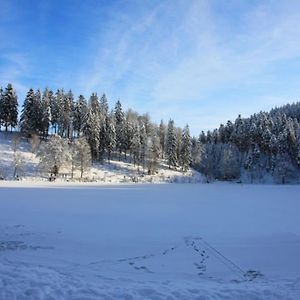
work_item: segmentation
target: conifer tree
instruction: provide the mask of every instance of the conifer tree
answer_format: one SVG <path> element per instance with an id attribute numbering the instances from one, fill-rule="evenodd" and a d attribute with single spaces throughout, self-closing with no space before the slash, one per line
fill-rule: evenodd
<path id="1" fill-rule="evenodd" d="M 114 118 L 113 111 L 108 117 L 106 120 L 106 146 L 108 162 L 110 162 L 111 158 L 111 155 L 114 150 L 116 146 L 116 134 Z"/>
<path id="2" fill-rule="evenodd" d="M 11 129 L 16 127 L 18 122 L 18 105 L 17 96 L 15 91 L 12 86 L 12 84 L 8 84 L 2 96 L 0 115 L 0 119 L 2 123 L 5 128 L 5 131 L 8 131 L 8 128 L 10 125 Z"/>
<path id="3" fill-rule="evenodd" d="M 41 130 L 44 138 L 48 136 L 49 127 L 51 122 L 51 109 L 50 104 L 51 102 L 52 92 L 50 91 L 46 88 L 44 92 L 42 97 L 41 108 Z"/>
<path id="4" fill-rule="evenodd" d="M 23 104 L 23 107 L 22 112 L 20 118 L 20 125 L 21 131 L 26 133 L 29 134 L 35 132 L 35 129 L 33 123 L 33 119 L 35 118 L 34 111 L 35 94 L 32 88 L 28 92 Z"/>
<path id="5" fill-rule="evenodd" d="M 167 153 L 166 151 L 168 166 L 169 164 L 169 168 L 178 166 L 177 165 L 177 152 L 176 154 L 177 146 L 177 142 L 175 129 L 174 125 L 174 121 L 170 119 L 169 124 L 168 122 L 167 139 Z"/>
<path id="6" fill-rule="evenodd" d="M 82 132 L 87 115 L 88 111 L 88 107 L 87 102 L 83 95 L 80 95 L 77 101 L 74 106 L 73 117 L 73 128 L 76 133 L 78 138 Z"/>
<path id="7" fill-rule="evenodd" d="M 148 139 L 146 131 L 144 124 L 145 123 L 141 123 L 140 128 L 140 133 L 139 131 L 140 137 L 140 146 L 141 144 L 140 153 L 140 159 L 143 169 L 145 169 L 146 156 L 147 148 L 147 141 Z"/>
<path id="8" fill-rule="evenodd" d="M 116 134 L 116 147 L 119 152 L 119 161 L 122 151 L 124 151 L 124 143 L 125 145 L 124 139 L 124 135 L 125 127 L 124 129 L 125 120 L 124 113 L 120 101 L 118 100 L 115 107 L 115 114 Z"/>
<path id="9" fill-rule="evenodd" d="M 163 121 L 164 120 L 161 120 L 158 131 L 159 141 L 160 141 L 161 155 L 162 160 L 164 157 L 165 148 L 166 140 L 166 127 Z"/>
<path id="10" fill-rule="evenodd" d="M 180 155 L 180 160 L 181 166 L 184 172 L 186 172 L 190 166 L 192 157 L 191 156 L 191 139 L 189 131 L 189 127 L 190 126 L 186 125 L 182 132 L 182 141 Z"/>
<path id="11" fill-rule="evenodd" d="M 99 101 L 100 117 L 100 122 L 99 141 L 99 152 L 100 160 L 103 161 L 104 157 L 105 150 L 107 147 L 106 142 L 107 144 L 107 126 L 108 110 L 109 108 L 107 99 L 105 94 L 103 94 Z"/>
<path id="12" fill-rule="evenodd" d="M 63 89 L 58 89 L 54 96 L 52 97 L 50 101 L 51 115 L 52 116 L 51 120 L 51 124 L 55 134 L 60 134 L 61 132 L 61 123 L 60 125 L 61 117 L 61 110 L 63 106 L 62 102 L 63 104 L 64 93 Z"/>
<path id="13" fill-rule="evenodd" d="M 154 132 L 153 131 L 147 141 L 147 165 L 148 173 L 149 175 L 153 174 L 157 171 L 159 154 L 160 142 L 158 137 L 156 133 Z"/>
<path id="14" fill-rule="evenodd" d="M 4 98 L 3 91 L 2 87 L 0 87 L 0 130 L 1 132 L 1 128 L 4 122 L 3 117 L 4 102 Z"/>
<path id="15" fill-rule="evenodd" d="M 90 108 L 87 115 L 85 123 L 84 122 L 83 132 L 90 146 L 93 160 L 98 160 L 99 158 L 99 133 L 100 129 L 99 122 L 99 116 L 97 112 L 95 112 Z"/>
<path id="16" fill-rule="evenodd" d="M 59 129 L 59 134 L 63 137 L 71 138 L 72 136 L 72 116 L 74 108 L 74 99 L 72 91 L 70 90 L 66 95 L 62 90 L 62 92 L 59 96 L 60 109 L 59 110 L 59 125 L 60 131 Z"/>
<path id="17" fill-rule="evenodd" d="M 132 146 L 132 152 L 134 165 L 139 164 L 140 160 L 141 146 L 141 140 L 139 127 L 136 124 L 133 129 Z"/>

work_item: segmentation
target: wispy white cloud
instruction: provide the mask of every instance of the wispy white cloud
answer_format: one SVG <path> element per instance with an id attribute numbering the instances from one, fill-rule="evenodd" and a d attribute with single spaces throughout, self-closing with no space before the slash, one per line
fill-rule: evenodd
<path id="1" fill-rule="evenodd" d="M 231 31 L 227 28 L 229 20 L 216 12 L 212 1 L 162 1 L 154 9 L 135 15 L 125 16 L 121 13 L 114 16 L 120 21 L 111 23 L 110 30 L 95 43 L 95 51 L 91 56 L 91 69 L 83 70 L 80 84 L 87 92 L 100 89 L 106 90 L 114 97 L 122 97 L 127 104 L 136 106 L 141 110 L 147 108 L 151 114 L 158 115 L 155 111 L 159 110 L 161 117 L 172 117 L 180 120 L 183 109 L 187 103 L 193 108 L 184 110 L 186 122 L 191 121 L 191 113 L 200 112 L 204 109 L 208 113 L 217 112 L 211 117 L 216 119 L 214 126 L 218 123 L 218 116 L 222 115 L 218 97 L 212 100 L 211 96 L 216 90 L 229 89 L 239 86 L 241 95 L 245 97 L 248 88 L 255 88 L 269 68 L 278 62 L 299 58 L 300 51 L 299 5 L 296 1 L 289 5 L 282 1 L 260 3 L 240 10 L 238 22 L 229 25 L 242 27 Z M 270 89 L 270 94 L 255 95 L 250 106 L 260 109 L 264 107 L 263 103 L 274 104 L 270 99 L 277 99 Z M 253 110 L 247 109 L 244 101 L 235 104 L 241 113 Z M 206 123 L 204 119 L 197 121 L 204 128 L 209 127 L 213 122 Z M 235 99 L 224 93 L 223 97 L 228 99 L 230 106 Z M 229 118 L 234 118 L 233 113 L 223 113 Z M 212 102 L 208 110 L 205 104 L 208 101 Z M 88 71 L 90 75 L 86 81 Z"/>
<path id="2" fill-rule="evenodd" d="M 1 80 L 11 77 L 21 84 L 22 78 L 21 73 L 29 72 L 45 82 L 45 86 L 49 82 L 73 89 L 77 93 L 84 93 L 87 97 L 92 91 L 106 92 L 113 102 L 120 97 L 125 107 L 132 107 L 141 112 L 148 111 L 156 120 L 174 118 L 181 127 L 188 122 L 195 133 L 216 126 L 221 122 L 234 118 L 239 113 L 247 115 L 261 109 L 267 109 L 291 100 L 296 100 L 300 76 L 295 70 L 295 64 L 300 58 L 300 4 L 298 0 L 284 1 L 228 1 L 224 2 L 203 0 L 166 0 L 164 1 L 119 1 L 107 6 L 82 4 L 86 18 L 79 15 L 73 10 L 72 20 L 78 19 L 86 25 L 87 17 L 95 21 L 88 23 L 86 42 L 76 45 L 69 45 L 67 50 L 59 54 L 55 59 L 56 67 L 51 72 L 44 68 L 42 73 L 38 72 L 38 65 L 33 55 L 21 51 L 14 52 L 15 60 L 7 58 L 10 62 L 5 76 L 3 65 L 0 69 Z M 49 24 L 48 15 L 52 8 L 42 6 L 40 19 L 44 27 Z M 84 48 L 80 56 L 75 53 Z M 73 58 L 73 63 L 65 63 Z M 106 14 L 99 15 L 104 9 Z M 21 63 L 26 57 L 26 64 Z"/>

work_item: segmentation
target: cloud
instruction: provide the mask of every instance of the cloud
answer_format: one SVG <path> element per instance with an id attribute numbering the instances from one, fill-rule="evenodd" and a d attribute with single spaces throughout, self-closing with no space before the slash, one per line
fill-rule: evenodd
<path id="1" fill-rule="evenodd" d="M 300 12 L 300 3 L 296 1 L 236 1 L 174 0 L 158 1 L 145 1 L 95 2 L 80 5 L 80 10 L 69 7 L 62 14 L 70 23 L 55 33 L 67 38 L 66 42 L 53 36 L 51 42 L 31 47 L 27 45 L 28 51 L 20 48 L 10 52 L 4 52 L 7 65 L 0 65 L 0 79 L 5 80 L 10 78 L 20 85 L 26 85 L 30 82 L 57 85 L 51 88 L 61 87 L 72 88 L 77 94 L 82 93 L 88 97 L 94 91 L 107 93 L 112 103 L 119 97 L 125 107 L 131 107 L 142 113 L 148 111 L 155 120 L 174 118 L 177 124 L 182 126 L 188 122 L 195 134 L 202 129 L 212 128 L 225 121 L 236 117 L 238 113 L 246 115 L 262 109 L 266 109 L 292 99 L 300 92 L 298 86 L 300 75 L 297 71 L 297 62 L 300 58 Z M 38 33 L 47 36 L 48 26 L 54 26 L 56 20 L 52 22 L 53 7 L 48 4 L 39 8 L 40 15 L 37 19 L 42 28 Z M 12 43 L 17 41 L 18 36 L 12 35 Z M 41 63 L 45 54 L 48 63 Z"/>

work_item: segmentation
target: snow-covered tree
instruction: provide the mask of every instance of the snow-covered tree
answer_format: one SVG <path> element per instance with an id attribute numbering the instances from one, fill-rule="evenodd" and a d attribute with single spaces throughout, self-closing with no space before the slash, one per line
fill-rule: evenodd
<path id="1" fill-rule="evenodd" d="M 125 147 L 124 135 L 125 129 L 125 118 L 121 103 L 120 102 L 119 100 L 118 100 L 115 106 L 115 116 L 116 142 L 116 147 L 119 152 L 119 160 L 121 155 L 121 154 Z"/>
<path id="2" fill-rule="evenodd" d="M 99 115 L 100 121 L 99 141 L 99 152 L 100 160 L 103 161 L 104 157 L 105 150 L 107 149 L 107 144 L 106 146 L 107 140 L 107 125 L 108 111 L 109 107 L 108 105 L 108 101 L 105 94 L 103 94 L 99 101 L 100 117 Z"/>
<path id="3" fill-rule="evenodd" d="M 35 94 L 33 89 L 30 89 L 28 92 L 23 104 L 23 107 L 22 112 L 20 118 L 20 127 L 22 132 L 31 133 L 35 132 L 37 130 L 34 128 L 33 121 L 35 117 L 34 114 L 35 98 Z"/>
<path id="4" fill-rule="evenodd" d="M 99 133 L 100 129 L 99 116 L 98 112 L 93 111 L 91 107 L 87 114 L 83 129 L 84 136 L 85 136 L 90 146 L 93 160 L 97 160 L 99 157 L 99 146 L 100 142 L 99 141 Z"/>
<path id="5" fill-rule="evenodd" d="M 50 104 L 51 102 L 52 92 L 50 91 L 46 88 L 43 94 L 41 102 L 41 131 L 43 135 L 44 138 L 48 136 L 49 127 L 51 122 L 51 109 Z"/>
<path id="6" fill-rule="evenodd" d="M 147 160 L 147 164 L 148 174 L 154 174 L 156 171 L 157 173 L 159 155 L 160 147 L 160 143 L 159 138 L 155 132 L 152 132 L 150 136 L 147 141 L 147 155 L 146 153 Z"/>
<path id="7" fill-rule="evenodd" d="M 161 152 L 161 156 L 162 160 L 164 158 L 164 154 L 166 145 L 166 127 L 163 121 L 164 120 L 161 120 L 158 131 L 158 133 L 160 144 Z"/>
<path id="8" fill-rule="evenodd" d="M 91 150 L 89 144 L 86 139 L 85 137 L 79 137 L 79 138 L 75 140 L 73 147 L 73 151 L 72 159 L 76 168 L 78 168 L 80 172 L 80 178 L 82 178 L 84 173 L 85 172 L 89 170 L 91 166 Z"/>
<path id="9" fill-rule="evenodd" d="M 182 139 L 180 155 L 180 163 L 183 170 L 185 172 L 189 169 L 191 162 L 192 159 L 191 154 L 191 148 L 192 144 L 191 143 L 191 139 L 188 125 L 186 125 L 182 132 Z"/>
<path id="10" fill-rule="evenodd" d="M 86 100 L 83 95 L 80 95 L 77 101 L 74 106 L 73 117 L 73 128 L 76 133 L 78 138 L 82 132 L 84 125 L 84 123 L 86 120 L 87 115 L 88 111 L 88 105 Z"/>
<path id="11" fill-rule="evenodd" d="M 60 104 L 58 121 L 59 123 L 59 133 L 62 137 L 71 138 L 72 136 L 72 117 L 74 108 L 74 99 L 72 91 L 71 90 L 66 94 L 62 92 L 59 99 Z"/>
<path id="12" fill-rule="evenodd" d="M 220 169 L 220 179 L 225 180 L 230 180 L 239 178 L 240 174 L 240 167 L 238 157 L 238 150 L 235 145 L 229 144 L 225 144 L 222 152 L 222 156 L 219 167 Z"/>
<path id="13" fill-rule="evenodd" d="M 12 84 L 8 84 L 5 90 L 2 94 L 1 100 L 0 119 L 2 124 L 5 128 L 5 131 L 7 131 L 9 126 L 11 129 L 16 127 L 18 122 L 18 105 L 17 96 Z"/>
<path id="14" fill-rule="evenodd" d="M 109 163 L 111 159 L 111 155 L 114 150 L 116 146 L 116 134 L 114 116 L 112 111 L 106 120 L 106 148 L 108 161 Z"/>
<path id="15" fill-rule="evenodd" d="M 143 169 L 145 169 L 146 155 L 148 144 L 148 139 L 144 123 L 141 123 L 140 126 L 140 133 L 139 131 L 140 139 L 140 146 L 141 144 L 140 153 L 140 159 Z"/>
<path id="16" fill-rule="evenodd" d="M 141 140 L 139 127 L 136 124 L 133 129 L 132 145 L 131 150 L 132 152 L 134 165 L 139 164 L 140 160 L 141 146 Z"/>
<path id="17" fill-rule="evenodd" d="M 51 124 L 55 134 L 58 133 L 59 120 L 60 112 L 60 108 L 62 101 L 63 95 L 63 90 L 57 90 L 57 91 L 54 96 L 53 94 L 50 98 L 51 119 Z"/>
<path id="18" fill-rule="evenodd" d="M 0 130 L 1 132 L 1 128 L 4 122 L 3 117 L 4 111 L 3 113 L 4 107 L 4 99 L 3 90 L 1 86 L 0 87 Z M 1 173 L 0 175 L 1 177 Z"/>
<path id="19" fill-rule="evenodd" d="M 177 140 L 176 133 L 173 120 L 170 120 L 168 124 L 167 135 L 167 143 L 166 147 L 167 163 L 168 161 L 169 168 L 178 166 L 177 165 Z"/>
<path id="20" fill-rule="evenodd" d="M 62 167 L 68 167 L 71 161 L 71 154 L 69 148 L 68 140 L 61 137 L 57 135 L 54 135 L 50 137 L 49 141 L 43 141 L 39 149 L 38 154 L 40 161 L 40 168 L 44 171 L 55 176 L 57 176 L 59 172 Z"/>

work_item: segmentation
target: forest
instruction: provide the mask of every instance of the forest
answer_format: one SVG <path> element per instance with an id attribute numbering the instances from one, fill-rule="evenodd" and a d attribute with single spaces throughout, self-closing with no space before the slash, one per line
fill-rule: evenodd
<path id="1" fill-rule="evenodd" d="M 19 114 L 18 97 L 11 83 L 4 90 L 0 89 L 0 124 L 2 129 L 6 131 L 18 130 L 27 138 L 42 140 L 39 152 L 41 159 L 49 173 L 58 173 L 65 160 L 71 160 L 71 166 L 79 165 L 83 174 L 85 165 L 91 161 L 108 162 L 112 159 L 124 159 L 135 165 L 140 166 L 150 174 L 157 172 L 158 160 L 165 160 L 170 168 L 181 170 L 185 172 L 190 168 L 194 168 L 206 176 L 208 182 L 218 180 L 257 183 L 277 182 L 275 183 L 299 183 L 300 173 L 300 106 L 299 102 L 275 108 L 268 112 L 260 112 L 244 119 L 239 115 L 235 121 L 228 121 L 217 128 L 206 132 L 202 131 L 198 136 L 191 136 L 188 124 L 183 128 L 176 126 L 174 120 L 170 119 L 166 124 L 163 120 L 158 124 L 152 122 L 148 114 L 140 114 L 131 109 L 124 111 L 121 102 L 117 101 L 113 109 L 109 107 L 106 95 L 99 96 L 95 92 L 87 99 L 81 94 L 76 100 L 71 90 L 65 93 L 64 89 L 58 89 L 55 93 L 47 88 L 43 91 L 30 89 L 27 94 Z"/>

